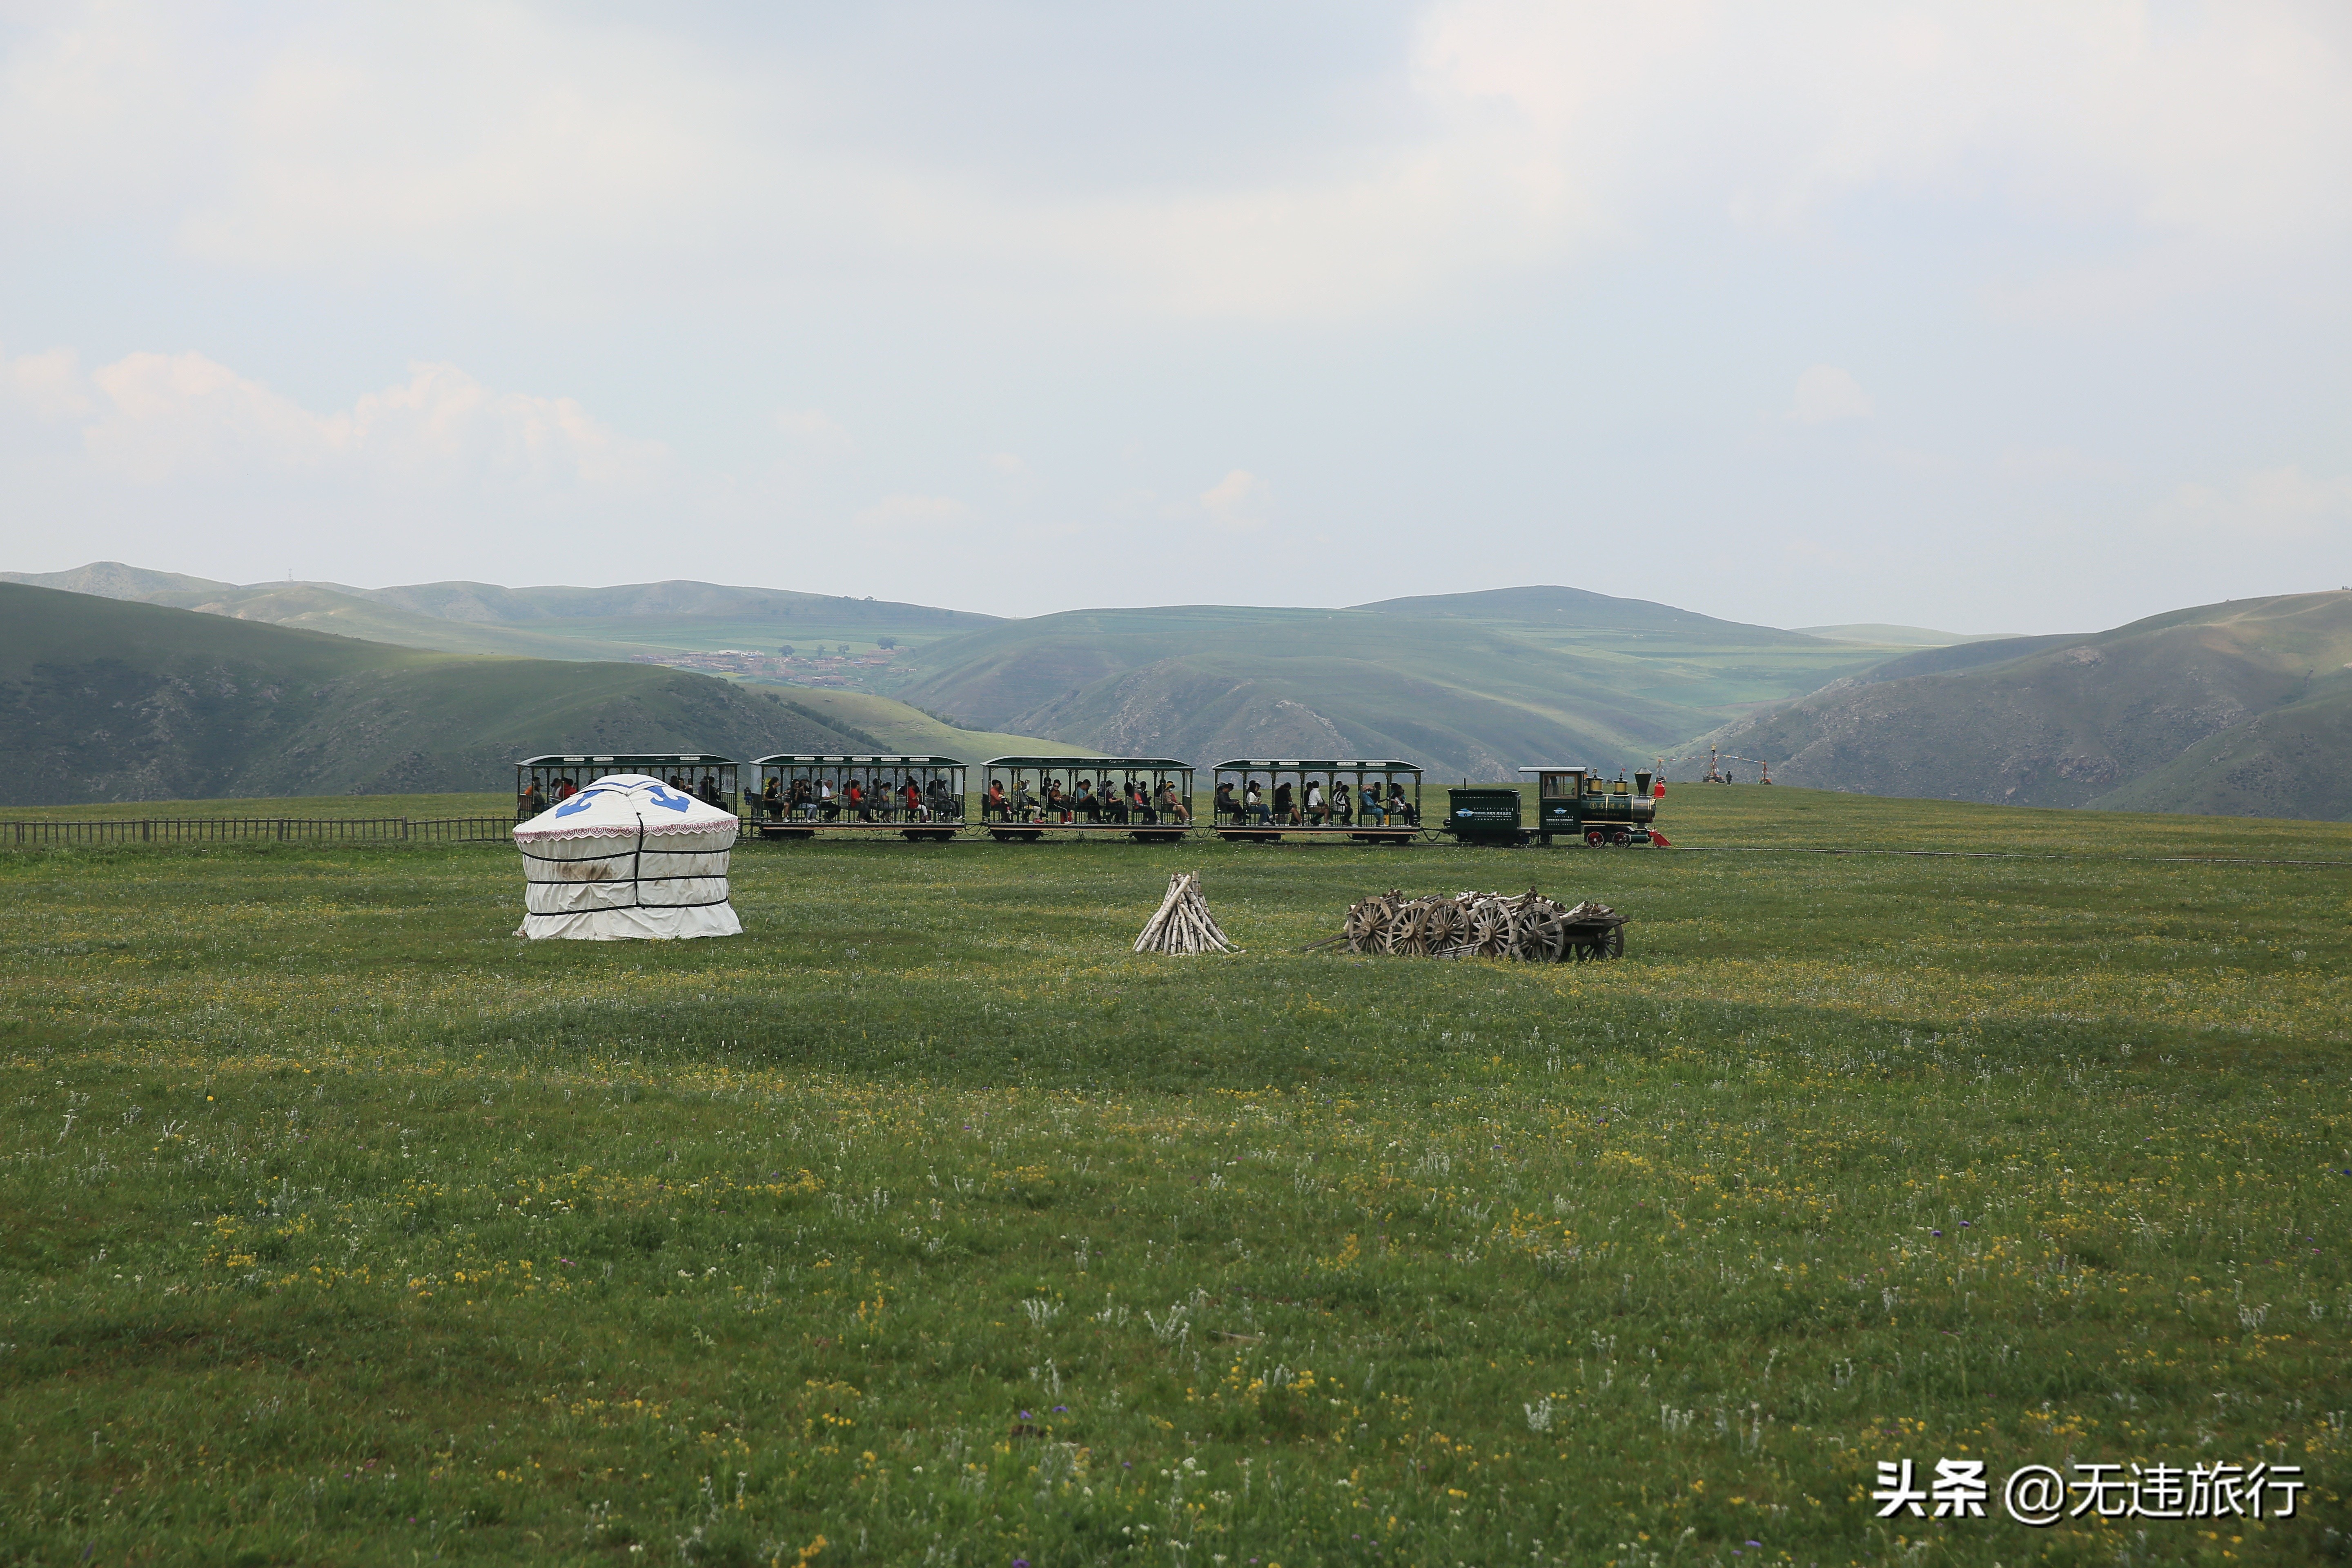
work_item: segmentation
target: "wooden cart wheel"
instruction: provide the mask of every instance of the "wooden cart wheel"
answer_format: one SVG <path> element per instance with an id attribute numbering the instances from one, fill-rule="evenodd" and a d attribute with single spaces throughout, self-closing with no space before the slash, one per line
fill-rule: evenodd
<path id="1" fill-rule="evenodd" d="M 1393 912 L 1389 900 L 1376 898 L 1360 901 L 1349 909 L 1344 926 L 1349 950 L 1355 952 L 1387 952 L 1386 936 Z"/>
<path id="2" fill-rule="evenodd" d="M 1595 957 L 1610 959 L 1621 958 L 1624 951 L 1624 929 L 1622 924 L 1610 927 L 1604 936 L 1595 945 Z"/>
<path id="3" fill-rule="evenodd" d="M 1510 950 L 1514 921 L 1503 908 L 1489 905 L 1481 907 L 1471 918 L 1463 940 L 1478 957 L 1501 957 Z"/>

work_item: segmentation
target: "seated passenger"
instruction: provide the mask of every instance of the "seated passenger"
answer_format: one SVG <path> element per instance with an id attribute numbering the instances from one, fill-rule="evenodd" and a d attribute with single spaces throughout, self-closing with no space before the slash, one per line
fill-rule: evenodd
<path id="1" fill-rule="evenodd" d="M 1093 791 L 1091 781 L 1082 779 L 1077 782 L 1076 793 L 1074 803 L 1075 810 L 1085 817 L 1090 825 L 1099 826 L 1101 822 L 1101 806 Z"/>
<path id="2" fill-rule="evenodd" d="M 1147 824 L 1156 824 L 1159 820 L 1159 814 L 1152 805 L 1140 781 L 1129 779 L 1127 788 L 1127 798 L 1131 816 L 1138 821 Z"/>
<path id="3" fill-rule="evenodd" d="M 930 821 L 931 815 L 926 805 L 919 786 L 911 773 L 906 780 L 901 792 L 907 821 Z"/>
<path id="4" fill-rule="evenodd" d="M 1025 822 L 1034 820 L 1037 808 L 1036 802 L 1024 775 L 1016 778 L 1012 805 L 1016 819 Z"/>
<path id="5" fill-rule="evenodd" d="M 1321 784 L 1316 781 L 1310 780 L 1306 784 L 1304 802 L 1307 824 L 1311 826 L 1321 826 L 1326 815 L 1326 804 Z"/>
<path id="6" fill-rule="evenodd" d="M 1352 803 L 1349 786 L 1345 780 L 1335 780 L 1331 793 L 1330 812 L 1331 820 L 1336 824 L 1344 826 L 1352 825 Z"/>
<path id="7" fill-rule="evenodd" d="M 1276 821 L 1286 826 L 1296 826 L 1299 821 L 1299 815 L 1296 806 L 1293 785 L 1286 782 L 1276 784 L 1273 798 L 1273 816 Z"/>
<path id="8" fill-rule="evenodd" d="M 839 811 L 839 805 L 830 779 L 820 781 L 818 787 L 818 812 L 821 819 L 829 822 L 836 820 Z"/>
<path id="9" fill-rule="evenodd" d="M 1234 800 L 1232 782 L 1221 780 L 1215 787 L 1213 798 L 1213 825 L 1238 819 L 1240 813 L 1239 804 Z"/>
<path id="10" fill-rule="evenodd" d="M 805 819 L 814 815 L 814 789 L 810 780 L 804 777 L 795 779 L 791 785 L 790 801 L 792 816 Z"/>
<path id="11" fill-rule="evenodd" d="M 538 780 L 534 778 L 520 797 L 519 803 L 519 820 L 528 820 L 542 813 L 547 807 L 547 803 Z"/>
<path id="12" fill-rule="evenodd" d="M 571 798 L 578 793 L 578 785 L 572 780 L 566 777 L 558 784 L 553 797 L 556 803 L 560 804 Z"/>
<path id="13" fill-rule="evenodd" d="M 1244 814 L 1260 826 L 1269 825 L 1272 816 L 1263 799 L 1259 781 L 1252 780 L 1246 784 Z"/>
<path id="14" fill-rule="evenodd" d="M 1131 804 L 1127 794 L 1110 780 L 1105 779 L 1099 793 L 1099 797 L 1106 820 L 1116 825 L 1127 825 L 1133 816 Z"/>
<path id="15" fill-rule="evenodd" d="M 1376 784 L 1368 784 L 1363 787 L 1360 799 L 1360 814 L 1362 826 L 1376 827 L 1385 826 L 1385 816 L 1379 787 Z"/>
<path id="16" fill-rule="evenodd" d="M 1172 781 L 1163 781 L 1160 788 L 1159 809 L 1163 818 L 1189 826 L 1192 821 L 1188 805 L 1175 790 Z"/>
<path id="17" fill-rule="evenodd" d="M 1417 813 L 1407 801 L 1401 784 L 1392 781 L 1389 786 L 1387 806 L 1388 815 L 1409 826 L 1418 826 Z"/>
<path id="18" fill-rule="evenodd" d="M 992 779 L 989 782 L 982 804 L 982 817 L 984 821 L 992 816 L 1000 820 L 1006 819 L 1009 805 L 1001 780 Z"/>
<path id="19" fill-rule="evenodd" d="M 779 775 L 770 774 L 760 795 L 760 815 L 768 818 L 781 817 L 782 814 L 782 781 Z"/>
<path id="20" fill-rule="evenodd" d="M 723 806 L 724 803 L 715 775 L 706 772 L 698 789 L 698 795 L 704 803 L 715 806 Z"/>

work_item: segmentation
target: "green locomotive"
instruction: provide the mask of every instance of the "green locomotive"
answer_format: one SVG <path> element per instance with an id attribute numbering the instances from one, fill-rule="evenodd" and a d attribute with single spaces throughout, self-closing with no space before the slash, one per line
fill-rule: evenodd
<path id="1" fill-rule="evenodd" d="M 1654 775 L 1650 770 L 1637 769 L 1630 782 L 1622 774 L 1610 781 L 1582 766 L 1547 765 L 1520 768 L 1538 779 L 1535 837 L 1548 847 L 1555 836 L 1580 836 L 1589 846 L 1665 845 L 1665 839 L 1654 826 L 1658 804 L 1653 789 Z"/>

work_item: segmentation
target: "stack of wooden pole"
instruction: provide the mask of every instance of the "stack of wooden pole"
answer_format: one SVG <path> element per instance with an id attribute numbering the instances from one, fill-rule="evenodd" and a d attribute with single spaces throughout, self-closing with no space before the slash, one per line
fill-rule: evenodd
<path id="1" fill-rule="evenodd" d="M 1223 932 L 1207 906 L 1197 872 L 1174 874 L 1161 905 L 1134 943 L 1135 952 L 1188 954 L 1238 952 Z"/>

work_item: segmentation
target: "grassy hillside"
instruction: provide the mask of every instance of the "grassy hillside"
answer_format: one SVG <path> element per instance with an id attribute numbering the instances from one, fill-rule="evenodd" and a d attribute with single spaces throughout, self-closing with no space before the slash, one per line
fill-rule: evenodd
<path id="1" fill-rule="evenodd" d="M 2343 672 L 2352 657 L 2352 594 L 2337 592 L 2250 600 L 2182 610 L 2088 637 L 2021 639 L 1917 654 L 1704 739 L 1771 762 L 1776 777 L 1789 783 L 1879 794 L 2068 806 L 2093 805 L 2333 819 L 2352 812 L 2343 778 L 2352 769 Z M 1675 771 L 1685 773 L 1706 755 L 1704 745 L 1684 751 Z M 1959 666 L 1977 657 L 2000 659 L 1979 668 L 1926 668 L 1935 661 Z"/>
<path id="2" fill-rule="evenodd" d="M 996 623 L 996 616 L 900 603 L 681 581 L 600 588 L 504 586 L 458 582 L 368 589 L 331 583 L 230 584 L 109 562 L 54 574 L 0 574 L 0 580 L 322 631 L 418 648 L 567 659 L 615 660 L 733 648 L 772 654 L 787 643 L 805 651 L 846 645 L 857 655 L 873 655 L 886 645 L 906 647 Z M 850 665 L 845 673 L 858 679 L 873 672 Z"/>
<path id="3" fill-rule="evenodd" d="M 1800 633 L 1835 641 L 1858 642 L 1874 645 L 1937 647 L 1979 641 L 2000 640 L 2010 634 L 1956 634 L 1928 628 L 1874 623 L 1865 623 L 1796 628 Z"/>
<path id="4" fill-rule="evenodd" d="M 744 757 L 769 751 L 845 748 L 849 739 L 815 719 L 721 680 L 657 667 L 453 656 L 20 584 L 0 584 L 0 745 L 11 760 L 0 802 L 16 805 L 339 793 L 369 794 L 503 788 L 511 759 L 536 752 L 709 750 Z"/>
<path id="5" fill-rule="evenodd" d="M 970 763 L 1011 754 L 1074 754 L 1086 751 L 1084 747 L 1023 734 L 968 729 L 957 726 L 895 699 L 856 690 L 781 687 L 782 697 L 838 728 L 871 736 L 879 750 L 892 753 L 954 756 Z"/>
<path id="6" fill-rule="evenodd" d="M 909 681 L 893 694 L 972 724 L 1034 732 L 1118 752 L 1171 754 L 1199 763 L 1236 755 L 1396 755 L 1462 775 L 1487 775 L 1541 759 L 1639 762 L 1759 702 L 1780 700 L 1860 669 L 1896 650 L 1861 648 L 1566 589 L 1522 589 L 1331 610 L 1200 606 L 1074 612 L 1003 625 L 925 647 L 903 662 Z"/>

